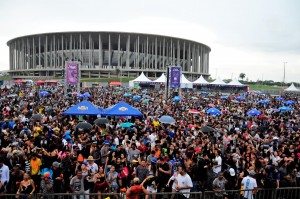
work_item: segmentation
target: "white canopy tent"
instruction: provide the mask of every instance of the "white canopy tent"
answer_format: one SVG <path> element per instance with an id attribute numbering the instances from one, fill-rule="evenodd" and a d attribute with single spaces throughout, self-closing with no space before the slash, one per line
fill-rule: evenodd
<path id="1" fill-rule="evenodd" d="M 153 81 L 152 82 L 152 83 L 157 84 L 162 84 L 166 83 L 166 77 L 164 73 L 159 77 L 159 78 Z"/>
<path id="2" fill-rule="evenodd" d="M 208 82 L 204 79 L 202 75 L 198 78 L 198 79 L 193 82 L 193 84 L 198 85 L 206 85 L 210 83 Z"/>
<path id="3" fill-rule="evenodd" d="M 216 80 L 210 83 L 212 85 L 218 85 L 222 86 L 227 85 L 223 80 L 222 81 L 220 77 L 219 76 Z"/>
<path id="4" fill-rule="evenodd" d="M 237 87 L 246 86 L 244 85 L 237 80 L 238 79 L 234 79 L 226 85 L 231 86 L 239 86 Z"/>
<path id="5" fill-rule="evenodd" d="M 180 78 L 181 88 L 193 88 L 193 83 L 187 79 L 184 75 L 185 74 L 181 74 L 181 80 Z"/>
<path id="6" fill-rule="evenodd" d="M 288 88 L 283 91 L 286 92 L 300 92 L 300 90 L 295 87 L 293 83 L 288 87 Z"/>
<path id="7" fill-rule="evenodd" d="M 140 75 L 140 76 L 133 80 L 129 81 L 129 87 L 132 87 L 130 88 L 134 87 L 134 84 L 135 82 L 140 83 L 151 83 L 152 81 L 144 75 L 143 71 Z"/>

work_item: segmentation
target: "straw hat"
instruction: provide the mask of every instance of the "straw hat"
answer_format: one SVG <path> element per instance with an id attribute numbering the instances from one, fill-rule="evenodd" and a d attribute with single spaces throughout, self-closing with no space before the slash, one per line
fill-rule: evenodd
<path id="1" fill-rule="evenodd" d="M 94 160 L 93 156 L 89 156 L 87 160 L 88 161 L 94 161 Z"/>

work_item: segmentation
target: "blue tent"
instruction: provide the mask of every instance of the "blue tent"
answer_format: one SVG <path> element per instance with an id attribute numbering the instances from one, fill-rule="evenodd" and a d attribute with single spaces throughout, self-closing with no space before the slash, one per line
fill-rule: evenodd
<path id="1" fill-rule="evenodd" d="M 71 107 L 62 114 L 66 115 L 100 115 L 102 114 L 100 110 L 91 103 L 91 102 L 85 100 Z"/>
<path id="2" fill-rule="evenodd" d="M 120 103 L 113 105 L 115 106 L 110 107 L 102 114 L 100 115 L 107 116 L 141 116 L 143 115 L 140 111 L 135 108 L 124 102 L 118 102 Z"/>

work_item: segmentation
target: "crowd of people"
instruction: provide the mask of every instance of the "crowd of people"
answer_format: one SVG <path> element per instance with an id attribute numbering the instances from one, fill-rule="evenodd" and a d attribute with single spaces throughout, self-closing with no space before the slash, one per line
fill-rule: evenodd
<path id="1" fill-rule="evenodd" d="M 82 99 L 71 93 L 65 96 L 61 87 L 47 87 L 50 95 L 40 96 L 41 89 L 36 87 L 24 88 L 17 86 L 1 89 L 0 96 L 1 120 L 0 147 L 0 193 L 24 194 L 28 195 L 36 193 L 48 194 L 55 193 L 98 193 L 98 199 L 104 193 L 125 193 L 128 198 L 134 198 L 133 194 L 138 193 L 151 194 L 163 192 L 183 192 L 182 198 L 190 198 L 188 192 L 215 191 L 218 196 L 230 198 L 225 190 L 290 187 L 300 186 L 299 104 L 297 96 L 287 94 L 281 98 L 256 93 L 228 94 L 225 98 L 218 93 L 203 93 L 192 90 L 181 91 L 181 99 L 174 101 L 171 97 L 165 101 L 164 91 L 152 89 L 142 90 L 117 89 L 109 87 L 87 88 L 82 91 L 90 94 L 88 100 L 96 106 L 107 108 L 123 100 L 142 112 L 143 117 L 108 117 L 108 123 L 97 125 L 93 122 L 99 116 L 71 116 L 61 114 L 73 105 L 79 103 Z M 168 115 L 174 118 L 176 122 L 170 124 L 160 123 L 161 115 Z M 287 100 L 291 100 L 290 111 L 277 110 Z M 209 114 L 204 111 L 211 107 L 215 107 L 221 111 L 220 115 Z M 76 124 L 83 121 L 92 124 L 92 128 L 76 128 Z M 262 113 L 258 116 L 247 115 L 247 111 L 255 108 Z M 254 192 L 244 191 L 244 197 L 252 199 Z M 133 122 L 132 126 L 122 128 L 123 122 Z M 43 115 L 36 120 L 31 117 L 37 114 Z M 133 95 L 140 95 L 142 99 L 134 100 Z M 124 92 L 133 94 L 132 96 L 124 97 Z M 265 103 L 259 103 L 260 100 L 269 100 Z M 243 99 L 237 100 L 238 96 L 243 96 Z"/>

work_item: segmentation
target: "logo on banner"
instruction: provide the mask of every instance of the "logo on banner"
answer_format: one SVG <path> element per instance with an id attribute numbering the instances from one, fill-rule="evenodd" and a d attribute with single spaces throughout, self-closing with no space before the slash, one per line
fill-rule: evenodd
<path id="1" fill-rule="evenodd" d="M 125 111 L 129 109 L 125 107 L 124 107 L 120 107 L 119 110 L 121 111 Z"/>
<path id="2" fill-rule="evenodd" d="M 88 110 L 88 107 L 86 106 L 79 106 L 77 109 L 82 111 L 87 110 Z"/>

